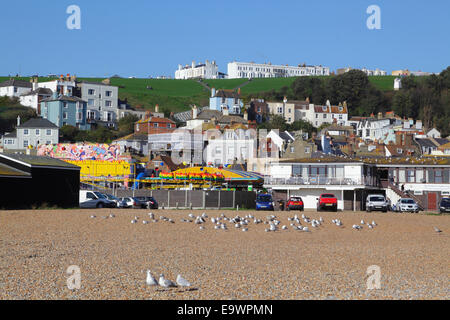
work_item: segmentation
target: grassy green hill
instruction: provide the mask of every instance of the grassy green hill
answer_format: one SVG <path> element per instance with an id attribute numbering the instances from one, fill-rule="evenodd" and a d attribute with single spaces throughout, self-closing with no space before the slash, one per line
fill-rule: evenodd
<path id="1" fill-rule="evenodd" d="M 208 104 L 209 93 L 204 86 L 194 80 L 150 79 L 111 78 L 111 84 L 119 87 L 119 99 L 127 99 L 130 104 L 140 109 L 152 109 L 158 103 L 162 110 L 177 112 L 187 110 L 191 104 L 204 105 Z M 246 84 L 249 79 L 230 79 L 204 80 L 203 82 L 212 88 L 221 89 L 233 89 L 244 84 L 241 89 L 241 94 L 246 95 L 266 91 L 277 90 L 285 86 L 290 86 L 296 77 L 291 78 L 278 78 L 254 79 Z M 375 86 L 381 90 L 386 91 L 393 89 L 394 76 L 373 76 L 368 78 Z M 100 82 L 104 79 L 99 78 L 77 78 L 81 80 Z M 54 80 L 49 78 L 41 77 L 39 82 Z M 0 77 L 0 82 L 10 79 L 7 77 Z M 17 79 L 29 81 L 28 77 L 22 77 Z M 153 89 L 147 89 L 148 86 Z"/>

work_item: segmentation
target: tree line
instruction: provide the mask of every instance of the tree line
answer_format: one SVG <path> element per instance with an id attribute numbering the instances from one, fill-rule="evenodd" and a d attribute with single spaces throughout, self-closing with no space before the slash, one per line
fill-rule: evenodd
<path id="1" fill-rule="evenodd" d="M 334 105 L 347 101 L 349 116 L 368 116 L 381 112 L 394 111 L 398 116 L 423 120 L 425 127 L 429 129 L 436 127 L 444 137 L 450 135 L 450 66 L 438 75 L 423 77 L 408 76 L 402 78 L 402 88 L 398 91 L 381 91 L 372 84 L 366 74 L 359 70 L 352 70 L 341 75 L 326 77 L 299 77 L 289 86 L 282 87 L 281 89 L 250 95 L 246 98 L 262 98 L 268 101 L 279 101 L 286 97 L 292 100 L 304 100 L 308 97 L 311 103 L 323 106 L 328 99 Z"/>

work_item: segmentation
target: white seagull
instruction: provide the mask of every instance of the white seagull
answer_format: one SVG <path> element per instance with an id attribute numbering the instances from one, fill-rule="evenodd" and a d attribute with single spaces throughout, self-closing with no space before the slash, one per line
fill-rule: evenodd
<path id="1" fill-rule="evenodd" d="M 157 280 L 153 277 L 150 271 L 151 270 L 147 270 L 146 284 L 152 286 L 157 286 L 158 284 Z"/>
<path id="2" fill-rule="evenodd" d="M 177 284 L 182 287 L 187 287 L 191 286 L 190 282 L 185 279 L 179 274 L 178 275 L 176 281 Z"/>
<path id="3" fill-rule="evenodd" d="M 160 274 L 159 281 L 159 285 L 166 288 L 171 287 L 176 287 L 176 284 L 170 280 L 169 279 L 165 279 L 163 274 Z"/>
<path id="4" fill-rule="evenodd" d="M 434 230 L 438 233 L 441 233 L 442 232 L 439 228 L 435 227 L 434 226 Z"/>

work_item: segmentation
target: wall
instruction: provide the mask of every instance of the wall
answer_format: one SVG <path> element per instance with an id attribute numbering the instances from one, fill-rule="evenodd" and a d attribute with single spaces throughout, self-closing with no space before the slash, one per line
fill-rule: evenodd
<path id="1" fill-rule="evenodd" d="M 66 160 L 102 160 L 107 161 L 128 160 L 130 157 L 122 157 L 120 151 L 120 146 L 116 144 L 86 143 L 66 144 L 60 143 L 62 144 L 50 145 L 52 146 L 45 145 L 39 146 L 37 155 L 42 156 L 48 156 L 54 158 Z"/>
<path id="2" fill-rule="evenodd" d="M 158 203 L 159 207 L 172 208 L 176 208 L 178 203 L 178 208 L 191 208 L 205 208 L 218 209 L 221 208 L 235 208 L 239 205 L 239 208 L 254 209 L 255 207 L 256 193 L 247 191 L 228 191 L 196 190 L 134 190 L 119 190 L 121 189 L 115 191 L 117 197 L 137 196 L 153 196 Z M 113 193 L 113 190 L 108 190 L 107 193 Z"/>

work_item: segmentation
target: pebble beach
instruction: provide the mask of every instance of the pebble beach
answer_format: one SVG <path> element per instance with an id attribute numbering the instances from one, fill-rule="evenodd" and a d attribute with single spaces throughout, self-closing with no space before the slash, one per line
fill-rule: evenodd
<path id="1" fill-rule="evenodd" d="M 157 210 L 105 209 L 87 210 L 75 209 L 71 210 L 46 210 L 0 211 L 0 299 L 163 299 L 213 299 L 229 300 L 250 299 L 276 300 L 323 299 L 450 299 L 450 216 L 399 213 L 333 212 L 273 212 L 222 210 Z M 227 230 L 215 229 L 209 218 L 222 215 L 229 217 L 251 215 L 264 221 L 268 215 L 274 214 L 281 223 L 279 230 L 266 233 L 267 224 L 249 222 L 246 233 L 229 222 Z M 179 273 L 192 284 L 190 288 L 165 288 L 147 286 L 145 281 L 147 268 L 156 276 L 161 274 L 174 281 Z M 303 213 L 312 219 L 323 218 L 324 223 L 308 232 L 293 230 L 287 218 Z M 67 267 L 77 265 L 81 273 L 81 289 L 70 290 L 67 286 Z M 367 268 L 373 265 L 379 266 L 381 271 L 380 289 L 369 290 Z M 203 228 L 193 222 L 181 222 L 191 214 L 197 215 L 207 214 Z M 362 221 L 376 221 L 376 227 L 356 230 L 351 226 Z M 338 217 L 344 226 L 337 226 L 330 221 Z M 154 212 L 156 223 L 147 218 L 149 211 Z M 173 223 L 161 220 L 160 215 L 172 219 Z M 443 232 L 437 233 L 433 227 L 437 227 Z M 129 223 L 137 216 L 137 223 Z M 288 230 L 282 230 L 281 225 L 286 225 Z"/>

